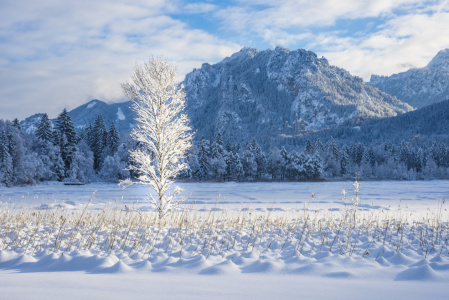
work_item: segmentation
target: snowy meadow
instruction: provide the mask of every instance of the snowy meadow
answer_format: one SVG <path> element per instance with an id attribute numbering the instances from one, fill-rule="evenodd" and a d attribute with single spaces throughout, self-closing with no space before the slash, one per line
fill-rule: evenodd
<path id="1" fill-rule="evenodd" d="M 62 288 L 70 282 L 79 282 L 83 286 L 73 292 L 73 297 L 99 292 L 90 280 L 113 287 L 112 298 L 119 298 L 130 291 L 124 282 L 136 282 L 136 297 L 151 289 L 158 298 L 183 295 L 187 298 L 208 298 L 214 290 L 224 298 L 231 295 L 255 298 L 270 298 L 276 295 L 327 298 L 334 294 L 351 298 L 359 295 L 356 288 L 353 292 L 339 290 L 339 285 L 357 285 L 362 289 L 375 291 L 379 285 L 385 286 L 384 295 L 389 297 L 395 293 L 417 299 L 429 296 L 444 298 L 444 287 L 449 279 L 449 216 L 445 199 L 449 193 L 449 184 L 445 181 L 373 181 L 363 182 L 357 190 L 352 182 L 283 183 L 180 183 L 189 197 L 182 207 L 159 221 L 157 214 L 145 199 L 148 188 L 135 186 L 122 191 L 116 184 L 96 183 L 79 186 L 66 186 L 56 182 L 41 185 L 0 189 L 0 262 L 1 294 L 32 298 L 33 291 L 42 290 L 48 280 L 59 283 Z M 177 294 L 164 288 L 177 277 Z M 53 298 L 60 297 L 62 290 L 52 288 Z M 315 282 L 321 282 L 329 288 L 324 292 Z M 22 281 L 31 287 L 24 290 L 19 288 Z M 376 298 L 379 294 L 372 294 L 363 298 Z"/>

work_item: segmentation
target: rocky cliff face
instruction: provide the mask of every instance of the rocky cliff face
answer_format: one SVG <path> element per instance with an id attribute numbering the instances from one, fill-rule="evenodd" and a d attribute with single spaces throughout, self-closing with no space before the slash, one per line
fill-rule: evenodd
<path id="1" fill-rule="evenodd" d="M 330 65 L 325 58 L 318 58 L 315 53 L 304 50 L 291 51 L 284 48 L 278 47 L 274 50 L 259 51 L 251 48 L 245 48 L 220 62 L 214 65 L 205 64 L 200 68 L 186 75 L 184 83 L 187 95 L 188 111 L 198 137 L 213 135 L 219 132 L 226 138 L 242 142 L 254 138 L 264 143 L 283 134 L 297 134 L 298 129 L 315 130 L 333 127 L 349 120 L 356 120 L 360 118 L 381 118 L 393 116 L 412 110 L 410 106 L 387 94 L 363 82 L 361 78 L 353 76 L 346 70 Z M 297 121 L 302 122 L 302 126 L 296 126 Z M 300 120 L 295 120 L 297 114 Z"/>

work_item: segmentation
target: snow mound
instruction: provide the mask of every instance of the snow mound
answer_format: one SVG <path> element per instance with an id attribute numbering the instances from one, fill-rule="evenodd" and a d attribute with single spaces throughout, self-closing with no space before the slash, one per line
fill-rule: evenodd
<path id="1" fill-rule="evenodd" d="M 439 280 L 440 278 L 437 272 L 433 270 L 430 266 L 426 265 L 423 266 L 410 268 L 401 272 L 396 276 L 395 280 L 398 281 L 406 281 L 410 280 L 425 281 L 432 281 Z"/>
<path id="2" fill-rule="evenodd" d="M 206 275 L 229 275 L 236 274 L 241 272 L 238 266 L 235 264 L 230 260 L 225 261 L 214 266 L 213 266 L 206 268 L 199 272 L 199 274 Z"/>
<path id="3" fill-rule="evenodd" d="M 387 259 L 391 264 L 396 265 L 410 265 L 416 262 L 402 253 L 398 252 L 393 256 L 391 258 Z"/>

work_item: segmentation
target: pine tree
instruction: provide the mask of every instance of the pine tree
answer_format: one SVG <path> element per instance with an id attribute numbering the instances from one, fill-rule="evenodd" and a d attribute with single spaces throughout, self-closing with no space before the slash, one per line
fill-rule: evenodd
<path id="1" fill-rule="evenodd" d="M 207 179 L 209 175 L 209 168 L 210 170 L 209 161 L 209 155 L 208 157 L 209 149 L 209 141 L 203 138 L 201 138 L 201 140 L 199 144 L 198 153 L 198 161 L 199 167 L 196 176 L 198 179 L 203 180 Z"/>
<path id="2" fill-rule="evenodd" d="M 224 146 L 224 145 L 221 133 L 219 131 L 216 136 L 215 143 L 216 141 L 216 143 L 219 147 L 219 149 L 221 149 L 220 153 L 223 154 Z"/>
<path id="3" fill-rule="evenodd" d="M 50 121 L 47 114 L 45 113 L 44 113 L 41 118 L 39 122 L 38 127 L 36 132 L 36 136 L 41 140 L 47 141 L 51 141 L 52 137 L 52 130 Z"/>
<path id="4" fill-rule="evenodd" d="M 226 172 L 227 167 L 226 162 L 224 155 L 225 152 L 223 143 L 220 132 L 216 137 L 215 141 L 213 141 L 210 147 L 210 161 L 209 159 L 210 167 L 210 175 L 218 180 L 224 179 Z"/>
<path id="5" fill-rule="evenodd" d="M 105 155 L 104 151 L 107 145 L 107 130 L 105 122 L 102 116 L 98 115 L 90 132 L 89 144 L 93 153 L 94 161 L 94 169 L 97 173 L 101 169 L 103 161 L 104 161 Z"/>
<path id="6" fill-rule="evenodd" d="M 85 137 L 82 138 L 86 140 L 88 146 L 89 146 L 92 152 L 94 139 L 93 132 L 93 127 L 91 122 L 89 120 L 89 124 L 86 128 L 85 133 L 86 134 Z"/>
<path id="7" fill-rule="evenodd" d="M 310 155 L 312 155 L 314 152 L 314 148 L 309 138 L 306 143 L 305 150 L 305 154 Z"/>
<path id="8" fill-rule="evenodd" d="M 75 131 L 73 122 L 66 109 L 64 109 L 61 114 L 59 114 L 56 120 L 56 124 L 55 129 L 53 133 L 53 140 L 55 144 L 59 146 L 60 150 L 61 157 L 64 163 L 64 177 L 68 176 L 68 173 L 71 167 L 73 152 L 78 141 L 77 133 Z"/>
<path id="9" fill-rule="evenodd" d="M 5 163 L 6 159 L 9 155 L 8 146 L 8 141 L 6 133 L 3 129 L 0 136 L 0 161 L 1 163 Z"/>
<path id="10" fill-rule="evenodd" d="M 315 153 L 321 156 L 323 151 L 324 151 L 324 148 L 322 143 L 319 138 L 318 138 L 315 143 L 314 147 Z"/>
<path id="11" fill-rule="evenodd" d="M 12 122 L 12 126 L 16 128 L 20 133 L 22 133 L 22 129 L 19 121 L 16 117 Z"/>
<path id="12" fill-rule="evenodd" d="M 119 144 L 120 139 L 118 131 L 114 123 L 112 123 L 109 129 L 108 136 L 108 146 L 110 149 L 112 156 L 118 150 Z"/>
<path id="13" fill-rule="evenodd" d="M 244 168 L 239 155 L 238 153 L 234 153 L 232 157 L 232 174 L 234 174 L 233 177 L 240 181 L 243 181 L 245 177 L 245 175 Z"/>
<path id="14" fill-rule="evenodd" d="M 310 171 L 309 169 L 308 174 L 309 178 L 314 179 L 319 179 L 322 175 L 323 171 L 322 164 L 320 157 L 317 153 L 314 153 L 310 158 L 308 164 L 308 166 L 310 167 Z"/>
<path id="15" fill-rule="evenodd" d="M 8 138 L 6 133 L 3 129 L 0 136 L 0 183 L 1 183 L 7 186 L 11 186 L 13 183 L 13 165 L 11 156 L 9 152 L 9 150 L 8 143 L 9 145 Z"/>
<path id="16" fill-rule="evenodd" d="M 306 172 L 305 165 L 305 156 L 303 153 L 299 154 L 296 151 L 292 150 L 288 158 L 287 171 L 287 178 L 291 180 L 300 179 L 304 177 Z"/>
<path id="17" fill-rule="evenodd" d="M 66 109 L 64 109 L 61 114 L 59 114 L 56 120 L 56 122 L 55 131 L 59 132 L 60 137 L 62 137 L 63 133 L 65 135 L 67 140 L 67 144 L 71 147 L 77 144 L 77 134 L 75 130 L 73 122 Z"/>
<path id="18" fill-rule="evenodd" d="M 252 152 L 252 149 L 251 144 L 247 143 L 245 147 L 245 149 L 242 154 L 241 161 L 245 175 L 248 179 L 253 179 L 256 177 L 257 171 L 257 164 L 254 156 Z"/>
<path id="19" fill-rule="evenodd" d="M 267 167 L 267 161 L 265 155 L 262 150 L 261 148 L 255 139 L 253 139 L 251 146 L 251 150 L 255 159 L 255 161 L 257 165 L 256 177 L 259 179 L 263 177 L 263 175 L 266 171 Z"/>
<path id="20" fill-rule="evenodd" d="M 340 161 L 340 171 L 342 176 L 346 175 L 348 173 L 349 169 L 349 157 L 348 150 L 347 146 L 343 146 L 341 150 Z"/>

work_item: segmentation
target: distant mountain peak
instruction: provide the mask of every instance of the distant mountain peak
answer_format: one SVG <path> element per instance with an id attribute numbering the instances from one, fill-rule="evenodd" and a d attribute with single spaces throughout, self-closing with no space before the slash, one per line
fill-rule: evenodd
<path id="1" fill-rule="evenodd" d="M 237 60 L 243 60 L 249 57 L 250 58 L 252 58 L 260 52 L 260 51 L 254 48 L 247 47 L 243 47 L 241 50 L 224 59 L 223 62 L 229 62 Z"/>
<path id="2" fill-rule="evenodd" d="M 275 50 L 273 51 L 278 52 L 283 52 L 290 53 L 291 51 L 291 50 L 282 46 L 276 46 Z"/>
<path id="3" fill-rule="evenodd" d="M 420 108 L 431 104 L 436 103 L 449 99 L 449 49 L 445 49 L 438 52 L 438 54 L 429 62 L 427 66 L 423 68 L 411 69 L 407 71 L 389 76 L 384 76 L 372 75 L 369 84 L 391 95 L 395 96 L 399 99 L 415 107 Z"/>
<path id="4" fill-rule="evenodd" d="M 433 68 L 438 67 L 445 66 L 449 65 L 449 48 L 445 49 L 444 49 L 438 52 L 436 56 L 431 60 L 427 66 L 427 68 Z"/>

